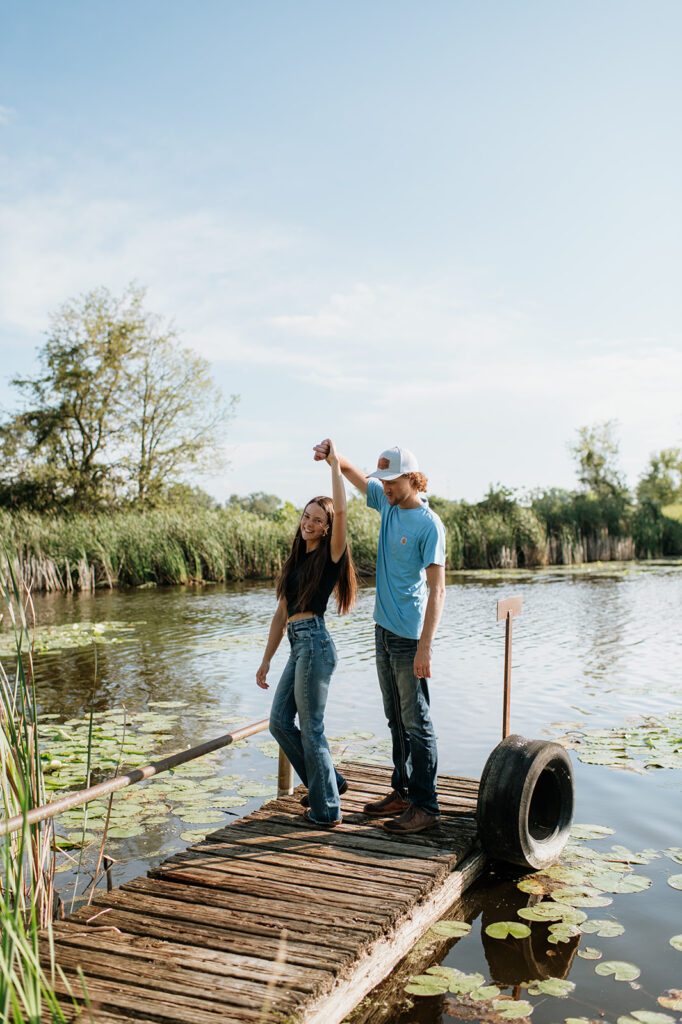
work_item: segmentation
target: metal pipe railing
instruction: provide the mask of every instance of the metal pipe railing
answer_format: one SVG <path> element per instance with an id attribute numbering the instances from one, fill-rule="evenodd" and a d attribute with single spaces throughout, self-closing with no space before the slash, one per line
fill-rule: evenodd
<path id="1" fill-rule="evenodd" d="M 186 750 L 168 756 L 158 761 L 61 798 L 40 807 L 29 810 L 26 815 L 18 815 L 0 822 L 0 837 L 18 830 L 25 824 L 31 825 L 53 817 L 71 808 L 85 804 L 99 797 L 115 792 L 184 763 L 265 730 L 269 727 L 269 719 L 264 719 Z M 293 769 L 280 748 L 278 780 L 278 797 L 293 791 Z"/>

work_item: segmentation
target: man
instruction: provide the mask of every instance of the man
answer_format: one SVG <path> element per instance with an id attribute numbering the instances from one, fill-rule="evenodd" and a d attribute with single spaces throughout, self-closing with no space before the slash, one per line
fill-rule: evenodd
<path id="1" fill-rule="evenodd" d="M 392 739 L 392 792 L 382 800 L 365 805 L 364 812 L 371 816 L 388 818 L 383 827 L 393 834 L 412 834 L 434 826 L 440 818 L 436 791 L 437 746 L 429 708 L 428 680 L 431 675 L 432 644 L 444 603 L 445 530 L 441 521 L 421 495 L 427 487 L 426 477 L 420 472 L 415 456 L 405 448 L 395 447 L 380 453 L 376 471 L 367 476 L 339 454 L 341 473 L 367 496 L 367 505 L 381 514 L 376 573 L 375 625 L 376 663 L 384 707 Z M 323 441 L 314 448 L 317 460 L 327 457 L 329 441 Z"/>

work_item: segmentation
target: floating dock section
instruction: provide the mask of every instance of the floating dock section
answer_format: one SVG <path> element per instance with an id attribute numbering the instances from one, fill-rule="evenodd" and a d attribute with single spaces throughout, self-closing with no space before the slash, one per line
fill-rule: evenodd
<path id="1" fill-rule="evenodd" d="M 437 827 L 411 837 L 395 837 L 382 830 L 380 822 L 362 815 L 362 806 L 390 791 L 390 767 L 352 762 L 341 766 L 350 788 L 342 799 L 343 824 L 331 830 L 316 829 L 301 822 L 300 789 L 292 796 L 274 800 L 166 860 L 146 876 L 95 896 L 91 905 L 54 924 L 55 957 L 80 1003 L 78 968 L 85 976 L 90 1007 L 77 1014 L 67 997 L 66 987 L 56 982 L 68 1019 L 108 1024 L 226 1024 L 251 1021 L 257 1024 L 338 1024 L 399 963 L 429 926 L 441 917 L 482 871 L 486 860 L 476 840 L 475 813 L 478 785 L 477 780 L 440 775 L 438 787 L 442 816 Z"/>

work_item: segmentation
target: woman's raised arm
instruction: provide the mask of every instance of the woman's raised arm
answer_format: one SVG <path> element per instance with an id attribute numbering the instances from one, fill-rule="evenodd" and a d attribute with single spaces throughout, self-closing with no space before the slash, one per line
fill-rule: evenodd
<path id="1" fill-rule="evenodd" d="M 327 438 L 324 443 L 329 445 L 329 449 L 326 459 L 331 468 L 332 482 L 332 496 L 334 507 L 334 516 L 330 544 L 330 553 L 333 562 L 337 563 L 343 555 L 346 548 L 347 510 L 347 503 L 345 486 L 337 454 L 332 440 Z"/>

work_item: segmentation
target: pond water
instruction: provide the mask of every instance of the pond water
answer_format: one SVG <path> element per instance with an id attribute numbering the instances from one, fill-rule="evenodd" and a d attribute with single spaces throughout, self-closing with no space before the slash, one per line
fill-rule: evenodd
<path id="1" fill-rule="evenodd" d="M 649 880 L 641 891 L 612 893 L 609 905 L 584 911 L 588 917 L 620 922 L 623 934 L 603 937 L 588 933 L 550 948 L 544 923 L 541 944 L 556 955 L 557 975 L 576 985 L 567 995 L 519 993 L 533 1007 L 533 1022 L 628 1017 L 645 1024 L 651 1011 L 679 1020 L 682 1004 L 672 1009 L 657 1002 L 670 989 L 682 989 L 682 951 L 669 941 L 682 933 L 682 889 L 673 887 L 682 874 L 682 562 L 658 562 L 542 570 L 449 574 L 445 609 L 435 648 L 431 697 L 442 772 L 478 777 L 501 732 L 504 624 L 496 622 L 496 601 L 516 594 L 523 596 L 523 614 L 514 621 L 511 729 L 528 737 L 562 739 L 571 746 L 576 779 L 576 822 L 612 828 L 613 833 L 584 844 L 604 855 L 615 845 L 649 853 L 632 870 Z M 227 731 L 231 726 L 267 717 L 271 694 L 256 687 L 255 678 L 275 603 L 272 585 L 242 584 L 196 588 L 156 588 L 74 595 L 38 595 L 34 602 L 39 629 L 35 668 L 39 705 L 48 717 L 44 737 L 54 756 L 50 777 L 55 788 L 77 781 L 83 722 L 93 701 L 103 777 L 114 772 L 125 710 L 129 760 L 141 763 Z M 259 805 L 276 791 L 276 752 L 267 732 L 213 755 L 206 764 L 119 794 L 107 849 L 115 859 L 114 884 L 139 875 L 196 837 Z M 368 581 L 352 616 L 327 618 L 340 655 L 327 711 L 327 731 L 336 753 L 387 761 L 387 737 L 373 661 L 373 586 Z M 502 983 L 507 994 L 529 977 L 514 977 L 513 939 L 491 940 L 480 925 L 510 918 L 527 900 L 513 882 L 490 877 L 478 888 L 469 918 L 473 929 L 447 952 L 446 966 Z M 394 1021 L 446 1022 L 458 1016 L 495 1020 L 493 1010 L 466 1011 L 448 994 L 415 998 L 415 1009 L 395 1010 Z M 614 961 L 632 963 L 641 973 L 621 980 L 595 973 L 597 964 Z M 82 824 L 76 813 L 60 821 L 60 830 L 76 837 Z M 106 805 L 92 810 L 86 829 L 95 839 Z M 275 684 L 286 659 L 285 641 L 273 662 L 270 681 Z M 601 961 L 573 955 L 598 947 Z M 67 867 L 62 877 L 66 891 L 72 879 Z"/>

